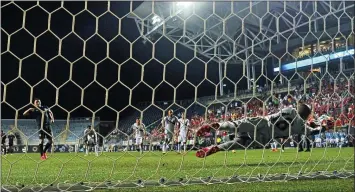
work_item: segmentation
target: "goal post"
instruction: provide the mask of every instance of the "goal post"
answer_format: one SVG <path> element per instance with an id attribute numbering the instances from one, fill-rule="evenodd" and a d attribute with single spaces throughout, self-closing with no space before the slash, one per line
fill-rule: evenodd
<path id="1" fill-rule="evenodd" d="M 355 63 L 354 2 L 342 1 L 244 1 L 169 2 L 153 1 L 135 2 L 107 1 L 97 2 L 85 1 L 74 3 L 67 1 L 57 3 L 2 1 L 1 52 L 2 65 L 1 90 L 1 127 L 7 139 L 2 145 L 2 152 L 11 151 L 10 133 L 14 133 L 18 143 L 12 155 L 1 155 L 1 182 L 3 190 L 12 191 L 26 189 L 63 190 L 88 190 L 110 188 L 189 185 L 200 184 L 283 181 L 314 179 L 350 178 L 354 177 L 355 95 Z M 259 127 L 269 123 L 262 120 L 253 124 L 252 131 L 239 132 L 232 127 L 255 118 L 263 118 L 279 112 L 284 108 L 297 108 L 301 102 L 312 107 L 312 116 L 305 121 L 318 123 L 327 129 L 320 134 L 293 134 L 290 128 L 287 135 L 277 139 L 278 130 L 272 125 L 270 135 L 261 133 Z M 52 124 L 53 144 L 47 159 L 42 162 L 39 158 L 38 137 L 39 131 L 35 120 L 28 120 L 24 113 L 28 109 L 34 107 L 33 102 L 36 97 L 53 112 L 55 120 Z M 182 134 L 176 123 L 169 139 L 165 139 L 169 133 L 163 122 L 170 109 L 179 120 L 185 114 L 190 123 L 186 132 L 186 153 L 177 153 Z M 93 143 L 99 148 L 98 156 L 91 154 L 84 156 L 87 136 L 83 133 L 87 127 L 96 130 L 98 140 Z M 140 147 L 133 124 L 140 121 L 146 126 L 146 135 L 142 136 L 143 153 L 136 152 Z M 198 130 L 204 125 L 213 123 L 230 123 L 232 128 L 214 127 L 208 132 L 198 135 Z M 197 150 L 220 146 L 217 153 L 198 159 Z M 169 147 L 165 155 L 161 151 L 165 143 Z M 41 111 L 43 118 L 47 111 Z M 43 130 L 45 121 L 39 127 Z M 297 118 L 288 120 L 294 123 Z M 222 144 L 235 141 L 230 145 Z"/>

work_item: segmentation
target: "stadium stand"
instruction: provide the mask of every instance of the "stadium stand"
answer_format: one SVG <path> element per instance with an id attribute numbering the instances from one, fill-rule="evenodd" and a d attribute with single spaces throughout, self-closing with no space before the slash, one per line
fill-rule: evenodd
<path id="1" fill-rule="evenodd" d="M 303 89 L 303 85 L 299 85 L 296 80 L 293 82 L 290 94 L 288 94 L 286 85 L 279 87 L 279 90 L 276 90 L 274 95 L 270 99 L 270 95 L 260 95 L 262 99 L 269 98 L 266 102 L 267 106 L 266 107 L 268 114 L 276 112 L 280 108 L 291 105 L 295 106 L 298 100 L 314 106 L 316 115 L 320 116 L 324 114 L 332 116 L 337 124 L 336 126 L 347 130 L 347 127 L 353 127 L 355 126 L 353 117 L 355 100 L 353 96 L 355 94 L 354 83 L 349 85 L 345 84 L 335 84 L 332 78 L 322 78 L 321 88 L 320 90 L 320 83 L 310 78 L 306 88 L 307 91 L 303 94 L 299 91 Z M 187 111 L 187 117 L 191 119 L 194 128 L 196 129 L 202 124 L 206 122 L 219 121 L 230 119 L 233 114 L 238 118 L 244 117 L 244 106 L 240 105 L 231 105 L 225 110 L 220 103 L 212 105 L 213 110 L 209 110 L 207 119 L 204 118 L 205 109 L 195 104 Z M 254 98 L 250 100 L 250 96 L 247 90 L 243 94 L 239 95 L 244 101 L 249 101 L 246 107 L 247 109 L 246 116 L 254 116 L 263 115 L 263 103 L 259 100 Z M 161 138 L 161 132 L 158 127 L 152 129 L 151 134 Z M 204 98 L 199 98 L 200 103 L 207 103 L 213 99 L 209 96 Z M 353 69 L 342 72 L 349 77 Z M 335 71 L 330 73 L 330 76 L 340 73 Z M 226 99 L 224 105 L 230 103 L 230 100 Z M 228 98 L 228 96 L 224 96 L 221 100 Z M 270 89 L 267 87 L 263 87 L 263 89 Z M 339 93 L 330 95 L 333 92 Z M 335 132 L 333 129 L 328 132 Z"/>
<path id="2" fill-rule="evenodd" d="M 263 115 L 263 103 L 258 99 L 266 101 L 266 108 L 268 114 L 276 112 L 279 108 L 291 105 L 295 106 L 298 100 L 314 105 L 316 114 L 320 116 L 324 114 L 332 115 L 335 120 L 341 119 L 341 126 L 345 126 L 350 123 L 354 123 L 347 118 L 343 118 L 350 108 L 354 111 L 354 97 L 350 96 L 355 93 L 354 88 L 354 84 L 348 85 L 334 85 L 334 81 L 330 77 L 338 73 L 337 71 L 329 72 L 329 77 L 322 79 L 321 92 L 319 82 L 315 79 L 310 78 L 307 83 L 306 92 L 300 93 L 304 86 L 299 84 L 299 78 L 290 82 L 290 88 L 288 84 L 278 85 L 274 90 L 274 96 L 263 93 L 270 93 L 270 86 L 264 87 L 260 85 L 257 95 L 259 99 L 251 98 L 253 93 L 249 90 L 237 91 L 238 102 L 233 101 L 235 95 L 231 94 L 218 97 L 219 103 L 214 103 L 216 97 L 210 96 L 197 98 L 198 102 L 206 106 L 211 105 L 208 108 L 207 119 L 204 115 L 207 109 L 198 104 L 194 103 L 194 105 L 192 100 L 176 101 L 184 106 L 190 106 L 187 111 L 187 116 L 191 121 L 194 128 L 198 127 L 202 124 L 208 122 L 230 119 L 232 115 L 238 118 L 244 117 L 244 106 L 242 102 L 248 103 L 246 107 L 246 114 L 249 116 Z M 69 129 L 65 129 L 68 125 L 66 120 L 56 120 L 52 128 L 56 143 L 61 144 L 72 144 L 77 143 L 79 138 L 83 136 L 83 132 L 84 128 L 91 124 L 91 120 L 86 118 L 78 118 L 69 120 Z M 15 120 L 3 119 L 1 122 L 2 127 L 5 132 L 11 131 L 18 135 L 18 143 L 31 145 L 37 143 L 37 129 L 35 120 L 29 119 L 19 119 L 16 126 Z M 163 113 L 160 109 L 167 109 L 171 101 L 163 101 L 156 104 L 159 108 L 152 106 L 142 103 L 139 108 L 146 110 L 142 112 L 144 117 L 143 122 L 147 127 L 147 131 L 152 135 L 159 137 L 161 136 L 160 124 Z M 133 131 L 130 126 L 135 122 L 135 118 L 140 117 L 140 113 L 136 111 L 132 111 L 132 113 L 121 119 L 118 125 L 118 130 L 124 134 L 131 135 Z M 173 109 L 175 114 L 179 116 L 183 109 L 173 104 L 169 109 Z M 354 69 L 342 71 L 344 75 L 349 76 Z M 94 125 L 97 130 L 99 126 L 100 121 L 98 117 L 95 121 Z M 126 138 L 123 135 L 118 140 Z M 339 94 L 328 95 L 335 92 Z M 288 90 L 292 91 L 288 95 Z M 223 107 L 229 104 L 227 108 Z M 112 134 L 118 133 L 114 131 Z"/>
<path id="3" fill-rule="evenodd" d="M 56 120 L 52 126 L 52 133 L 55 138 L 54 140 L 56 144 L 72 144 L 77 142 L 79 138 L 83 136 L 83 132 L 86 127 L 91 124 L 91 120 L 84 118 L 78 119 L 73 119 L 69 121 L 69 129 L 66 129 L 68 125 L 66 120 Z M 29 145 L 38 145 L 38 130 L 36 125 L 36 121 L 33 119 L 19 119 L 16 126 L 15 120 L 11 119 L 2 119 L 1 124 L 2 129 L 6 132 L 12 131 L 17 137 L 18 144 Z M 95 119 L 95 127 L 98 127 L 100 121 Z"/>

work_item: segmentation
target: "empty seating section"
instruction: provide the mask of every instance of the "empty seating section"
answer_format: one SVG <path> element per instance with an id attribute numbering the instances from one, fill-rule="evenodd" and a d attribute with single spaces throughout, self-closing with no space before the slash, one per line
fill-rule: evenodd
<path id="1" fill-rule="evenodd" d="M 21 119 L 17 120 L 17 127 L 14 119 L 1 119 L 1 127 L 4 132 L 7 133 L 10 131 L 16 135 L 18 139 L 18 144 L 38 145 L 38 130 L 35 119 Z M 54 142 L 57 144 L 69 144 L 77 141 L 78 137 L 82 137 L 84 130 L 87 126 L 91 124 L 91 120 L 79 119 L 81 120 L 69 120 L 69 126 L 66 120 L 56 120 L 52 126 L 52 133 L 54 137 Z M 95 121 L 95 127 L 99 126 L 99 121 Z M 69 129 L 66 129 L 67 125 Z"/>

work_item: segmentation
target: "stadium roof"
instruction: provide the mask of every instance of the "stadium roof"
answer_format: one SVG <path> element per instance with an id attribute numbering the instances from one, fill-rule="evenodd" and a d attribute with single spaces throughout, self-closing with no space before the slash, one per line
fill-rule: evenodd
<path id="1" fill-rule="evenodd" d="M 285 48 L 289 47 L 302 46 L 300 42 L 304 37 L 305 43 L 317 40 L 329 39 L 338 33 L 338 18 L 340 18 L 340 29 L 343 34 L 349 34 L 351 31 L 351 19 L 354 15 L 354 2 L 333 2 L 321 1 L 311 2 L 307 1 L 295 2 L 253 1 L 255 2 L 153 2 L 144 2 L 134 10 L 130 17 L 135 19 L 139 31 L 148 39 L 153 42 L 163 34 L 172 41 L 179 43 L 192 50 L 196 50 L 197 54 L 201 54 L 210 59 L 226 61 L 231 64 L 237 64 L 243 61 L 237 57 L 244 58 L 249 57 L 245 54 L 248 49 L 248 54 L 255 53 L 253 54 L 263 59 L 269 52 L 276 53 L 282 49 L 285 54 Z M 328 35 L 322 32 L 327 31 Z"/>

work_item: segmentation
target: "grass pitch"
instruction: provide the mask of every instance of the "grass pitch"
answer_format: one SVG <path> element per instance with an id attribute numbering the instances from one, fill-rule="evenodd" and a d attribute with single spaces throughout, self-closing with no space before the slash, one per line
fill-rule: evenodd
<path id="1" fill-rule="evenodd" d="M 114 183 L 121 182 L 137 183 L 137 181 L 159 181 L 162 177 L 165 181 L 217 179 L 222 178 L 229 178 L 236 175 L 245 178 L 246 183 L 249 179 L 258 177 L 262 180 L 267 176 L 286 174 L 297 175 L 300 171 L 304 176 L 309 176 L 310 180 L 288 182 L 286 186 L 284 182 L 251 183 L 253 184 L 242 183 L 231 185 L 222 184 L 210 185 L 197 185 L 177 187 L 161 188 L 151 187 L 143 189 L 135 189 L 134 191 L 152 190 L 157 191 L 165 190 L 192 191 L 222 191 L 232 191 L 236 191 L 235 185 L 244 191 L 273 191 L 272 186 L 276 187 L 289 186 L 293 189 L 316 191 L 309 188 L 299 188 L 301 187 L 319 185 L 317 189 L 343 191 L 354 190 L 353 178 L 344 179 L 312 180 L 313 173 L 319 171 L 338 172 L 354 170 L 354 148 L 326 148 L 314 149 L 310 152 L 304 152 L 298 153 L 293 147 L 282 152 L 272 152 L 268 150 L 238 150 L 234 153 L 230 152 L 220 152 L 203 159 L 195 158 L 195 151 L 191 151 L 184 155 L 172 151 L 163 156 L 161 152 L 145 152 L 142 156 L 137 152 L 102 153 L 98 158 L 92 155 L 85 157 L 83 153 L 52 153 L 47 160 L 41 161 L 38 154 L 31 153 L 27 154 L 14 154 L 1 158 L 2 185 L 35 185 L 68 182 L 66 183 L 78 183 L 82 182 L 101 183 L 107 181 Z"/>
<path id="2" fill-rule="evenodd" d="M 178 191 L 199 192 L 207 192 L 211 191 L 216 192 L 354 192 L 354 178 L 350 179 L 342 179 L 320 180 L 305 180 L 301 181 L 281 182 L 269 182 L 247 183 L 240 183 L 228 185 L 226 184 L 202 185 L 197 185 L 174 187 L 157 187 L 147 188 L 125 189 L 121 189 L 120 192 L 148 192 L 152 191 L 156 192 L 169 191 L 174 192 Z M 99 190 L 99 192 L 105 192 L 110 190 Z"/>

